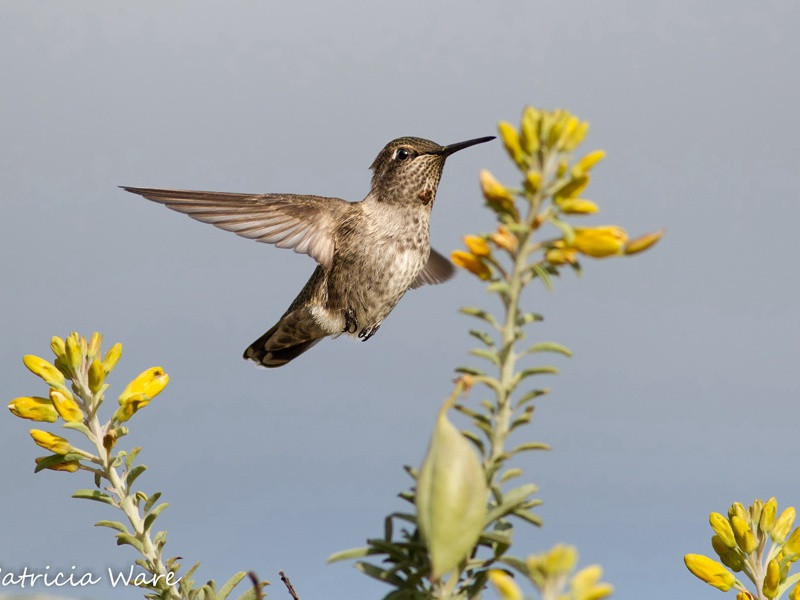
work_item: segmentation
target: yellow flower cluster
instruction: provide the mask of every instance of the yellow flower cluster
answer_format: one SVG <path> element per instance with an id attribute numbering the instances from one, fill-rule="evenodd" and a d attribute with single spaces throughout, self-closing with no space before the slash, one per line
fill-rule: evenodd
<path id="1" fill-rule="evenodd" d="M 716 512 L 710 514 L 709 522 L 713 531 L 712 546 L 721 562 L 700 554 L 687 554 L 684 558 L 686 566 L 693 574 L 713 587 L 725 591 L 734 588 L 739 591 L 736 600 L 746 600 L 754 597 L 771 599 L 778 598 L 794 584 L 789 596 L 790 600 L 800 600 L 800 584 L 794 586 L 800 575 L 789 577 L 790 566 L 800 558 L 800 527 L 793 529 L 796 513 L 795 507 L 788 507 L 778 514 L 776 498 L 772 497 L 766 502 L 757 499 L 746 509 L 738 501 L 731 506 L 726 516 Z M 744 573 L 756 586 L 756 595 L 750 593 L 731 571 Z M 771 544 L 767 550 L 768 540 Z"/>
<path id="2" fill-rule="evenodd" d="M 524 568 L 520 569 L 539 591 L 542 597 L 570 600 L 601 600 L 610 596 L 613 592 L 613 586 L 607 583 L 601 582 L 603 571 L 599 565 L 590 565 L 569 577 L 577 565 L 578 555 L 575 547 L 559 544 L 544 553 L 530 556 L 526 559 Z M 489 572 L 489 578 L 502 600 L 522 600 L 523 594 L 519 586 L 509 574 L 504 571 L 494 569 Z"/>
<path id="3" fill-rule="evenodd" d="M 107 376 L 115 367 L 121 355 L 122 347 L 118 342 L 102 355 L 102 336 L 96 332 L 88 339 L 74 332 L 64 339 L 54 336 L 50 344 L 55 357 L 52 363 L 38 356 L 26 355 L 22 361 L 30 371 L 41 378 L 49 387 L 48 397 L 26 396 L 16 398 L 7 406 L 13 415 L 34 421 L 54 423 L 62 418 L 66 427 L 87 432 L 89 421 L 103 402 Z M 119 398 L 119 408 L 107 426 L 106 437 L 115 439 L 122 434 L 116 429 L 118 424 L 127 420 L 140 408 L 147 405 L 167 384 L 168 378 L 161 367 L 154 367 L 142 373 L 131 382 Z M 73 447 L 66 438 L 38 429 L 32 429 L 30 433 L 36 444 L 54 453 L 50 456 L 37 458 L 37 470 L 46 469 L 73 472 L 81 468 L 80 459 L 90 456 Z M 71 381 L 70 389 L 65 385 Z"/>

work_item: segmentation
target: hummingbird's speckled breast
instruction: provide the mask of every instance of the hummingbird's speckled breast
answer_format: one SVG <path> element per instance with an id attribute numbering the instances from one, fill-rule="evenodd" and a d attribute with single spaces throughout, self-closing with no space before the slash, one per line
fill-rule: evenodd
<path id="1" fill-rule="evenodd" d="M 371 201 L 367 200 L 354 206 L 353 215 L 342 223 L 337 233 L 337 245 L 334 263 L 327 277 L 327 297 L 326 308 L 333 311 L 350 309 L 354 311 L 359 331 L 380 325 L 409 288 L 428 260 L 430 252 L 429 237 L 429 207 Z"/>

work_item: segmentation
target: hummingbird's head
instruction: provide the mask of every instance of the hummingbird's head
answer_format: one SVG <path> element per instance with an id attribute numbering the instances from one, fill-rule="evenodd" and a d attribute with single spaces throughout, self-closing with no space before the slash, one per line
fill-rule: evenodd
<path id="1" fill-rule="evenodd" d="M 429 140 L 413 137 L 402 137 L 389 142 L 380 152 L 370 167 L 374 172 L 372 180 L 372 193 L 378 200 L 387 202 L 432 204 L 446 159 L 451 154 L 466 147 L 492 140 L 494 135 L 449 145 L 443 146 Z"/>

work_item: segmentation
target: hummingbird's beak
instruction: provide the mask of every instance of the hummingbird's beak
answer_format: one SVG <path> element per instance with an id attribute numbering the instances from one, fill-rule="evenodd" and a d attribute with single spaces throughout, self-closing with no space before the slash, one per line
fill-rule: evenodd
<path id="1" fill-rule="evenodd" d="M 431 154 L 438 154 L 446 157 L 458 151 L 471 146 L 493 140 L 497 136 L 487 136 L 444 146 L 441 150 L 431 152 Z"/>

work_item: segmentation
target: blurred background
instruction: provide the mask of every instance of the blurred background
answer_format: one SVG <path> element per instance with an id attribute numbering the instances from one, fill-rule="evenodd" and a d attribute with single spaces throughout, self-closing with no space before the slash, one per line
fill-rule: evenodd
<path id="1" fill-rule="evenodd" d="M 326 556 L 381 534 L 384 514 L 404 506 L 395 496 L 411 483 L 400 466 L 420 463 L 440 402 L 450 392 L 453 367 L 478 361 L 468 357 L 470 319 L 456 313 L 461 304 L 495 306 L 475 279 L 462 272 L 449 284 L 410 291 L 369 344 L 327 340 L 285 368 L 267 371 L 241 360 L 242 350 L 277 320 L 315 268 L 311 259 L 214 229 L 116 188 L 125 185 L 247 192 L 296 192 L 360 199 L 368 192 L 370 163 L 387 140 L 409 134 L 445 143 L 492 134 L 499 119 L 516 122 L 524 105 L 567 108 L 592 124 L 584 150 L 606 149 L 587 193 L 603 210 L 587 224 L 624 224 L 632 235 L 665 227 L 667 236 L 651 253 L 625 260 L 586 261 L 583 277 L 562 277 L 552 293 L 535 286 L 526 304 L 547 317 L 530 335 L 567 344 L 576 356 L 556 361 L 564 373 L 543 383 L 554 391 L 538 403 L 533 435 L 555 448 L 524 460 L 525 479 L 541 485 L 543 528 L 517 527 L 516 555 L 542 551 L 559 540 L 579 546 L 582 565 L 600 562 L 619 599 L 717 598 L 719 593 L 687 573 L 681 557 L 688 552 L 711 553 L 707 513 L 775 494 L 781 507 L 800 503 L 797 438 L 798 283 L 796 273 L 800 85 L 797 76 L 799 4 L 780 2 L 550 2 L 256 3 L 255 2 L 3 3 L 0 7 L 0 210 L 0 389 L 5 402 L 46 390 L 20 363 L 26 352 L 49 357 L 50 336 L 102 331 L 107 343 L 125 343 L 108 402 L 142 369 L 161 364 L 172 377 L 168 389 L 130 422 L 133 433 L 119 447 L 145 446 L 139 458 L 152 469 L 137 481 L 146 492 L 161 490 L 171 505 L 158 521 L 169 533 L 166 555 L 202 562 L 197 579 L 223 581 L 236 571 L 252 569 L 273 583 L 270 597 L 286 597 L 276 571 L 285 570 L 303 599 L 380 597 L 390 589 L 343 564 L 325 565 Z M 68 498 L 75 489 L 91 485 L 88 476 L 33 472 L 33 458 L 43 453 L 27 436 L 31 423 L 0 416 L 1 574 L 29 569 L 102 574 L 132 565 L 132 548 L 115 548 L 112 532 L 91 524 L 115 516 L 108 506 Z M 432 220 L 432 245 L 445 254 L 461 245 L 460 236 L 494 228 L 476 181 L 482 167 L 512 185 L 517 174 L 498 141 L 455 154 L 445 168 Z M 101 586 L 32 590 L 83 599 L 140 598 L 139 590 Z M 5 585 L 0 594 L 31 592 Z"/>

